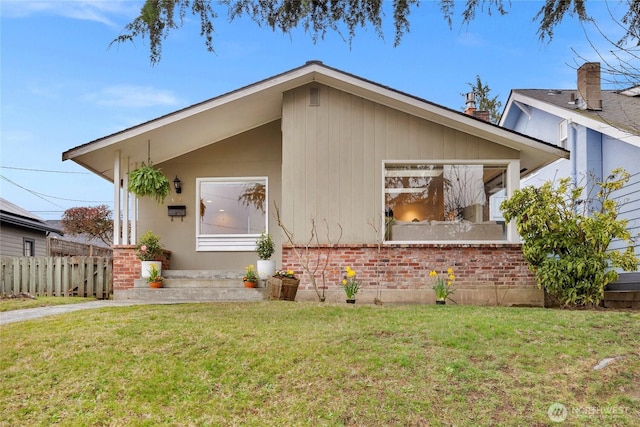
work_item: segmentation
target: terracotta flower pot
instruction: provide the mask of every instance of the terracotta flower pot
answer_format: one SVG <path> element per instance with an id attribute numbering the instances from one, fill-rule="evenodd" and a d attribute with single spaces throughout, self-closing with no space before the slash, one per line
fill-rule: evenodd
<path id="1" fill-rule="evenodd" d="M 150 289 L 151 288 L 161 288 L 162 286 L 162 282 L 149 282 Z"/>
<path id="2" fill-rule="evenodd" d="M 244 281 L 244 286 L 247 288 L 255 288 L 257 286 L 257 282 Z"/>

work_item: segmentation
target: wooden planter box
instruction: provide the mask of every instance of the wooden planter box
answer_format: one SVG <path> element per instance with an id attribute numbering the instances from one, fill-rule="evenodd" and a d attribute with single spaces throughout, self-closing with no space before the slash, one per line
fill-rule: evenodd
<path id="1" fill-rule="evenodd" d="M 300 280 L 284 277 L 269 277 L 267 281 L 267 296 L 269 300 L 277 300 L 294 301 Z"/>

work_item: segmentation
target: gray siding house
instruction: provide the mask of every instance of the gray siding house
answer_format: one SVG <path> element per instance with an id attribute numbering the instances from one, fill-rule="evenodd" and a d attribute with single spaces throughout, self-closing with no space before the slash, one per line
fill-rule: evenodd
<path id="1" fill-rule="evenodd" d="M 63 235 L 61 230 L 48 224 L 45 220 L 14 204 L 0 197 L 0 255 L 5 256 L 48 256 L 47 243 L 47 237 L 52 233 Z"/>

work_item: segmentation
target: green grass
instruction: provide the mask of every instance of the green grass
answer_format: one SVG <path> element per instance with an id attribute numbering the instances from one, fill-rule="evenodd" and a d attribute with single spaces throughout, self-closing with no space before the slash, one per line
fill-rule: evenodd
<path id="1" fill-rule="evenodd" d="M 0 298 L 0 312 L 21 309 L 33 308 L 58 305 L 73 304 L 97 300 L 95 298 L 75 297 L 36 297 L 35 299 L 29 298 Z"/>
<path id="2" fill-rule="evenodd" d="M 569 409 L 565 425 L 622 426 L 637 425 L 640 409 L 640 312 L 570 311 L 525 308 L 442 306 L 380 306 L 278 302 L 239 304 L 200 304 L 140 306 L 83 311 L 0 327 L 0 425 L 82 425 L 361 426 L 553 426 L 547 413 L 550 404 L 560 402 Z M 613 355 L 626 357 L 598 372 L 591 369 L 602 359 Z"/>

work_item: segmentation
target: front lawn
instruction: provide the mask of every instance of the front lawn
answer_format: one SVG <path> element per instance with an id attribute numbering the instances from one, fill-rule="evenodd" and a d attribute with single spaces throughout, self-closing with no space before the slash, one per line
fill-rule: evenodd
<path id="1" fill-rule="evenodd" d="M 0 425 L 102 425 L 383 426 L 554 426 L 548 412 L 553 403 L 552 417 L 567 415 L 563 425 L 632 426 L 640 419 L 640 312 L 554 310 L 525 308 L 441 306 L 387 306 L 278 302 L 261 303 L 156 305 L 86 310 L 0 327 Z M 600 360 L 614 356 L 625 357 L 600 370 L 592 370 Z"/>

